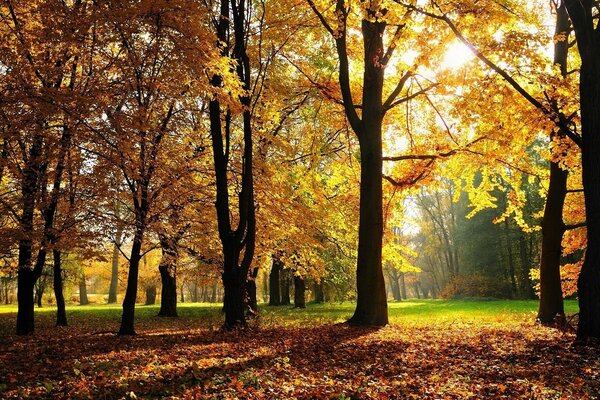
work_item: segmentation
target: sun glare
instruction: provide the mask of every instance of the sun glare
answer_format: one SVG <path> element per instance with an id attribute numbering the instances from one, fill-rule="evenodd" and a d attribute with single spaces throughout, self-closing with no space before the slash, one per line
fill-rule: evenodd
<path id="1" fill-rule="evenodd" d="M 454 70 L 458 69 L 466 63 L 474 58 L 474 55 L 470 49 L 462 43 L 458 41 L 454 41 L 448 48 L 445 55 L 442 65 L 444 68 L 448 68 Z"/>

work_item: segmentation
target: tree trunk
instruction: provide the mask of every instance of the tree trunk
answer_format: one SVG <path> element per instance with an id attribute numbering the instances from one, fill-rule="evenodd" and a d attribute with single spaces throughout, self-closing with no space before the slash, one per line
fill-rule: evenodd
<path id="1" fill-rule="evenodd" d="M 322 279 L 319 283 L 315 282 L 314 287 L 313 285 L 314 298 L 314 302 L 320 304 L 324 303 L 324 295 L 323 284 Z"/>
<path id="2" fill-rule="evenodd" d="M 246 325 L 245 313 L 246 305 L 246 284 L 255 249 L 255 220 L 253 178 L 253 150 L 251 116 L 251 99 L 248 94 L 242 94 L 239 100 L 244 107 L 243 116 L 243 149 L 241 181 L 241 189 L 238 196 L 238 223 L 236 229 L 232 228 L 228 181 L 229 145 L 231 134 L 231 115 L 228 110 L 225 114 L 225 125 L 223 130 L 221 106 L 218 99 L 211 100 L 209 104 L 209 116 L 216 185 L 216 206 L 219 234 L 223 251 L 223 267 L 222 280 L 224 289 L 223 310 L 225 314 L 225 329 L 232 329 Z M 245 2 L 231 2 L 233 12 L 230 13 L 230 1 L 221 0 L 220 9 L 220 16 L 217 26 L 217 38 L 220 42 L 221 54 L 235 59 L 237 63 L 236 71 L 245 90 L 251 91 L 251 73 L 249 59 L 246 53 L 246 13 Z M 230 56 L 227 45 L 230 39 L 229 22 L 233 20 L 234 36 L 234 48 Z M 211 80 L 212 86 L 221 87 L 223 79 L 216 74 Z M 227 150 L 225 148 L 223 136 L 227 144 Z M 240 260 L 242 252 L 244 257 Z"/>
<path id="3" fill-rule="evenodd" d="M 35 297 L 37 304 L 38 309 L 43 307 L 43 294 L 45 290 L 45 284 L 39 278 L 36 286 L 35 284 Z"/>
<path id="4" fill-rule="evenodd" d="M 280 259 L 274 256 L 272 263 L 271 270 L 269 276 L 269 306 L 277 306 L 281 305 L 280 282 L 280 273 L 282 264 Z"/>
<path id="5" fill-rule="evenodd" d="M 362 20 L 362 27 L 365 53 L 364 58 L 365 66 L 363 82 L 363 110 L 359 133 L 361 177 L 360 187 L 359 228 L 359 236 L 357 266 L 357 304 L 354 314 L 348 322 L 352 324 L 382 326 L 388 324 L 387 299 L 382 264 L 383 211 L 382 196 L 382 125 L 383 118 L 382 93 L 384 74 L 384 67 L 378 63 L 383 53 L 383 35 L 386 23 Z"/>
<path id="6" fill-rule="evenodd" d="M 567 0 L 565 3 L 575 31 L 578 47 L 582 62 L 580 72 L 580 101 L 582 148 L 582 174 L 586 211 L 587 235 L 587 248 L 584 261 L 578 281 L 578 291 L 580 312 L 577 333 L 577 339 L 582 342 L 590 338 L 600 338 L 600 164 L 597 159 L 600 152 L 600 41 L 595 27 L 594 14 L 595 2 L 587 0 L 583 1 Z"/>
<path id="7" fill-rule="evenodd" d="M 89 303 L 88 295 L 87 294 L 87 290 L 86 279 L 84 271 L 82 270 L 80 275 L 79 284 L 79 289 L 80 305 L 88 305 Z"/>
<path id="8" fill-rule="evenodd" d="M 146 294 L 146 298 L 145 305 L 154 305 L 156 302 L 157 290 L 156 286 L 147 286 L 145 290 Z"/>
<path id="9" fill-rule="evenodd" d="M 521 264 L 519 280 L 520 294 L 521 298 L 528 299 L 535 299 L 535 295 L 532 284 L 530 279 L 531 261 L 529 257 L 528 245 L 525 234 L 522 231 L 519 237 L 519 244 Z"/>
<path id="10" fill-rule="evenodd" d="M 159 266 L 159 270 L 161 278 L 161 305 L 158 316 L 165 317 L 177 317 L 177 284 L 176 280 L 177 270 L 177 265 L 176 265 L 179 253 L 178 248 L 178 244 L 179 240 L 170 240 L 166 237 L 161 237 L 162 258 Z"/>
<path id="11" fill-rule="evenodd" d="M 65 302 L 63 291 L 62 267 L 61 264 L 61 251 L 54 249 L 53 252 L 53 287 L 56 300 L 57 309 L 56 322 L 56 326 L 67 326 L 67 320 Z"/>
<path id="12" fill-rule="evenodd" d="M 289 274 L 290 270 L 283 268 L 280 273 L 281 293 L 281 305 L 291 305 L 290 290 L 291 280 Z"/>
<path id="13" fill-rule="evenodd" d="M 112 262 L 111 277 L 109 291 L 108 300 L 108 304 L 116 303 L 117 299 L 118 283 L 119 256 L 119 251 L 118 246 L 116 243 L 113 246 L 112 258 Z"/>
<path id="14" fill-rule="evenodd" d="M 550 161 L 550 177 L 542 221 L 542 253 L 540 261 L 540 302 L 537 319 L 544 324 L 554 323 L 554 318 L 557 314 L 564 315 L 563 297 L 560 276 L 560 258 L 562 250 L 563 226 L 563 208 L 567 191 L 567 185 L 568 171 L 562 169 L 557 162 Z M 569 33 L 571 26 L 565 3 L 561 3 L 556 9 L 556 22 L 555 35 L 565 35 L 565 39 L 554 41 L 554 64 L 559 65 L 562 77 L 567 77 L 567 61 L 569 50 Z M 559 130 L 550 134 L 550 141 L 556 137 L 564 138 L 567 134 Z"/>
<path id="15" fill-rule="evenodd" d="M 405 279 L 405 275 L 404 273 L 400 273 L 400 287 L 402 299 L 406 300 L 408 297 L 407 298 L 407 293 Z"/>
<path id="16" fill-rule="evenodd" d="M 145 215 L 141 216 L 137 210 L 138 215 L 136 223 L 136 233 L 135 233 L 130 256 L 127 286 L 124 299 L 122 305 L 123 310 L 119 335 L 135 335 L 134 323 L 135 315 L 135 307 L 137 295 L 139 269 L 139 265 L 141 258 L 141 250 L 145 226 Z"/>
<path id="17" fill-rule="evenodd" d="M 254 317 L 258 315 L 257 294 L 257 288 L 256 281 L 258 274 L 258 268 L 255 268 L 252 272 L 246 283 L 247 303 L 247 316 Z"/>
<path id="18" fill-rule="evenodd" d="M 169 267 L 161 263 L 159 270 L 161 278 L 161 307 L 158 316 L 165 317 L 177 317 L 177 292 L 176 275 L 172 272 L 171 272 Z"/>
<path id="19" fill-rule="evenodd" d="M 25 268 L 20 268 L 18 271 L 18 281 L 17 298 L 18 302 L 17 325 L 17 335 L 24 335 L 33 334 L 34 328 L 34 290 L 35 280 L 33 270 Z"/>
<path id="20" fill-rule="evenodd" d="M 389 271 L 388 276 L 391 288 L 393 299 L 396 301 L 401 301 L 402 299 L 400 288 L 398 280 L 399 277 L 397 271 L 393 269 Z"/>
<path id="21" fill-rule="evenodd" d="M 294 278 L 294 308 L 306 308 L 305 299 L 305 292 L 306 288 L 304 279 L 302 277 L 295 275 Z"/>

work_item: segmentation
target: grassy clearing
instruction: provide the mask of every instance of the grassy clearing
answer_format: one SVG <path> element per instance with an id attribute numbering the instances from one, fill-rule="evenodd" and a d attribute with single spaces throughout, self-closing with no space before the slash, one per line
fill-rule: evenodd
<path id="1" fill-rule="evenodd" d="M 415 326 L 444 325 L 460 323 L 499 324 L 513 323 L 518 324 L 535 320 L 538 304 L 536 300 L 412 300 L 388 303 L 390 324 Z M 348 303 L 313 304 L 309 303 L 307 309 L 295 309 L 290 306 L 273 307 L 262 305 L 260 315 L 261 323 L 267 326 L 298 325 L 317 325 L 343 322 L 351 316 L 354 309 L 354 304 Z M 67 307 L 68 319 L 74 323 L 85 323 L 86 319 L 103 319 L 106 324 L 113 323 L 117 324 L 121 314 L 121 305 L 91 304 L 86 306 L 72 305 Z M 211 327 L 217 325 L 221 319 L 220 304 L 210 303 L 179 303 L 178 307 L 180 318 Z M 158 313 L 159 305 L 145 306 L 139 304 L 136 308 L 136 319 L 142 323 L 148 318 L 152 318 Z M 35 309 L 41 324 L 52 324 L 55 307 L 49 306 Z M 0 315 L 4 316 L 0 322 L 5 324 L 7 315 L 16 313 L 17 309 L 15 305 L 0 305 Z M 578 303 L 574 300 L 566 300 L 565 304 L 566 314 L 578 313 Z"/>
<path id="2" fill-rule="evenodd" d="M 591 399 L 600 397 L 600 352 L 593 348 L 572 348 L 573 335 L 534 324 L 537 301 L 461 300 L 412 300 L 390 304 L 390 326 L 380 329 L 359 328 L 337 325 L 352 314 L 353 304 L 310 305 L 304 310 L 295 310 L 288 306 L 278 307 L 261 306 L 261 318 L 248 331 L 220 332 L 222 317 L 219 304 L 179 304 L 180 319 L 155 318 L 159 306 L 138 306 L 135 337 L 119 337 L 112 333 L 118 329 L 121 310 L 119 305 L 69 306 L 68 311 L 70 327 L 54 328 L 54 308 L 44 307 L 36 314 L 36 334 L 28 337 L 14 336 L 14 307 L 0 306 L 0 398 L 67 399 L 111 399 L 132 398 L 131 391 L 140 399 L 387 399 L 523 398 L 532 399 Z M 567 301 L 568 314 L 576 312 L 577 302 Z"/>

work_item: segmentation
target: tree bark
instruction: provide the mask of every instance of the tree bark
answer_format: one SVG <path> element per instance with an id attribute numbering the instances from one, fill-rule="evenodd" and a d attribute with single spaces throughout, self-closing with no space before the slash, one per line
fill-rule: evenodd
<path id="1" fill-rule="evenodd" d="M 323 284 L 322 280 L 319 282 L 315 282 L 313 286 L 314 300 L 315 303 L 320 304 L 324 303 L 324 295 Z"/>
<path id="2" fill-rule="evenodd" d="M 61 251 L 54 248 L 53 253 L 53 286 L 56 302 L 57 309 L 56 322 L 56 326 L 68 326 L 67 321 L 65 301 L 63 291 L 62 267 L 61 262 Z"/>
<path id="3" fill-rule="evenodd" d="M 231 115 L 228 110 L 225 114 L 225 126 L 223 131 L 221 107 L 219 100 L 215 98 L 209 102 L 209 115 L 216 184 L 216 200 L 217 220 L 223 255 L 223 267 L 222 280 L 224 289 L 223 310 L 225 314 L 224 328 L 229 330 L 246 324 L 246 283 L 254 254 L 256 224 L 255 220 L 253 178 L 253 151 L 250 100 L 249 94 L 240 96 L 240 101 L 244 107 L 243 116 L 243 147 L 241 187 L 238 197 L 238 223 L 236 228 L 232 229 L 228 179 L 228 170 L 231 128 Z M 222 56 L 228 56 L 229 24 L 233 20 L 234 36 L 234 46 L 231 56 L 237 63 L 236 72 L 246 90 L 251 91 L 249 58 L 246 53 L 246 9 L 244 0 L 231 2 L 232 13 L 230 13 L 230 0 L 221 0 L 219 20 L 217 26 L 217 38 L 220 43 Z M 213 86 L 218 87 L 222 86 L 222 78 L 216 74 L 211 80 Z M 226 145 L 222 142 L 224 135 Z"/>
<path id="4" fill-rule="evenodd" d="M 280 273 L 282 265 L 281 261 L 278 257 L 274 257 L 272 263 L 271 270 L 269 276 L 269 306 L 277 306 L 281 305 L 280 280 Z"/>
<path id="5" fill-rule="evenodd" d="M 79 283 L 79 289 L 80 305 L 88 305 L 89 303 L 87 292 L 86 277 L 84 271 L 82 270 L 80 274 Z"/>
<path id="6" fill-rule="evenodd" d="M 542 324 L 553 324 L 556 315 L 564 315 L 563 295 L 561 286 L 560 269 L 560 262 L 562 249 L 563 227 L 563 209 L 567 188 L 568 172 L 564 170 L 555 162 L 551 162 L 550 169 L 550 179 L 542 223 L 542 247 L 540 265 L 540 300 L 537 318 Z"/>
<path id="7" fill-rule="evenodd" d="M 156 302 L 157 289 L 156 286 L 147 286 L 145 290 L 146 294 L 146 298 L 145 305 L 154 305 Z"/>
<path id="8" fill-rule="evenodd" d="M 170 240 L 166 237 L 161 237 L 162 258 L 159 266 L 159 270 L 161 278 L 161 305 L 158 316 L 165 317 L 177 317 L 177 286 L 176 277 L 177 273 L 178 247 L 178 240 Z"/>
<path id="9" fill-rule="evenodd" d="M 291 280 L 289 274 L 290 270 L 283 268 L 280 273 L 281 295 L 281 305 L 291 305 L 290 290 Z"/>
<path id="10" fill-rule="evenodd" d="M 115 242 L 113 246 L 112 258 L 111 263 L 112 263 L 111 274 L 111 278 L 109 290 L 108 300 L 108 304 L 112 304 L 117 302 L 118 283 L 118 279 L 119 261 L 120 255 L 119 246 L 121 245 L 122 235 L 122 231 L 120 228 L 117 232 L 115 239 Z"/>
<path id="11" fill-rule="evenodd" d="M 294 278 L 294 308 L 306 308 L 305 297 L 305 282 L 303 278 L 299 276 L 295 275 Z"/>
<path id="12" fill-rule="evenodd" d="M 141 258 L 141 250 L 144 232 L 146 223 L 145 219 L 145 215 L 138 210 L 136 220 L 136 228 L 130 256 L 127 286 L 124 299 L 122 305 L 123 310 L 119 332 L 119 335 L 135 335 L 134 323 L 135 315 L 135 306 L 137 295 L 139 269 L 139 265 Z"/>
<path id="13" fill-rule="evenodd" d="M 580 342 L 592 338 L 600 339 L 600 164 L 597 159 L 600 152 L 600 45 L 599 28 L 595 27 L 594 12 L 595 2 L 590 0 L 566 0 L 565 3 L 575 31 L 578 47 L 582 62 L 580 70 L 580 101 L 582 148 L 582 175 L 586 212 L 587 234 L 587 247 L 584 261 L 578 281 L 578 291 L 580 311 L 577 338 Z"/>
<path id="14" fill-rule="evenodd" d="M 360 162 L 361 170 L 359 220 L 359 236 L 357 266 L 357 304 L 354 314 L 348 322 L 352 324 L 382 326 L 388 324 L 387 299 L 382 264 L 383 213 L 382 194 L 382 125 L 384 113 L 382 102 L 382 95 L 384 75 L 384 67 L 378 63 L 383 53 L 382 39 L 386 24 L 382 22 L 373 22 L 362 20 L 362 29 L 364 44 L 364 60 L 365 66 L 363 82 L 363 112 L 358 135 L 361 158 Z"/>

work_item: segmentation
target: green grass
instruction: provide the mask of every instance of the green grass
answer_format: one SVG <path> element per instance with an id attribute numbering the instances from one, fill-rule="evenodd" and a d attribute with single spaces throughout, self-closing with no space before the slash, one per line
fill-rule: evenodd
<path id="1" fill-rule="evenodd" d="M 473 300 L 412 300 L 389 303 L 389 317 L 392 324 L 417 326 L 474 323 L 481 325 L 510 324 L 519 324 L 533 322 L 537 313 L 538 301 L 532 300 Z M 313 325 L 343 322 L 351 316 L 355 305 L 351 303 L 333 303 L 320 305 L 310 304 L 303 310 L 294 309 L 289 306 L 274 307 L 262 305 L 260 312 L 260 322 L 266 326 L 289 325 Z M 86 319 L 102 320 L 108 325 L 117 324 L 121 314 L 121 306 L 93 304 L 85 306 L 73 305 L 67 307 L 68 317 L 71 322 L 80 322 L 85 324 Z M 221 323 L 220 304 L 196 303 L 183 303 L 178 305 L 179 316 L 183 319 L 206 325 L 217 326 Z M 154 318 L 158 311 L 158 305 L 148 306 L 138 305 L 136 309 L 136 320 L 141 321 Z M 47 306 L 36 310 L 42 320 L 52 324 L 55 307 Z M 16 313 L 17 309 L 15 305 L 0 305 L 0 315 L 4 314 L 4 322 L 9 314 Z M 567 314 L 575 314 L 578 310 L 577 301 L 567 299 L 565 306 Z"/>

